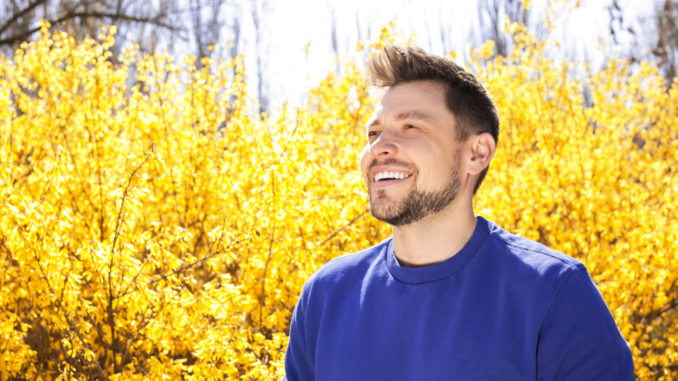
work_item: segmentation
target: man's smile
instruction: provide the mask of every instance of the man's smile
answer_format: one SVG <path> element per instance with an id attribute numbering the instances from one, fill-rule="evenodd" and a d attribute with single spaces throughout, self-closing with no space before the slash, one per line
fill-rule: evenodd
<path id="1" fill-rule="evenodd" d="M 402 169 L 388 168 L 381 168 L 377 167 L 371 171 L 371 176 L 370 176 L 373 188 L 381 188 L 399 183 L 400 183 L 413 176 L 413 173 L 410 171 Z"/>
<path id="2" fill-rule="evenodd" d="M 375 182 L 391 179 L 402 179 L 410 176 L 409 174 L 394 172 L 383 172 L 375 174 L 374 179 Z"/>

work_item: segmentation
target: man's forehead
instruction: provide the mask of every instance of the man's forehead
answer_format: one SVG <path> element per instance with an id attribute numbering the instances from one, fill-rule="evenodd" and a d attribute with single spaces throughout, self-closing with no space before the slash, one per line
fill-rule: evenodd
<path id="1" fill-rule="evenodd" d="M 445 103 L 444 86 L 437 82 L 425 80 L 402 83 L 395 86 L 381 89 L 382 91 L 371 117 L 367 124 L 368 127 L 380 124 L 382 119 L 385 115 L 396 120 L 416 120 L 429 121 L 435 118 L 439 117 L 437 108 L 448 111 Z"/>
<path id="2" fill-rule="evenodd" d="M 430 114 L 424 111 L 415 109 L 405 109 L 407 110 L 402 110 L 396 113 L 392 116 L 394 120 L 398 121 L 401 120 L 419 120 L 426 121 L 434 119 Z M 380 108 L 379 110 L 375 109 L 375 111 L 373 115 L 368 122 L 368 126 L 380 123 L 380 119 L 383 113 L 383 107 L 379 106 Z"/>
<path id="3" fill-rule="evenodd" d="M 378 98 L 377 107 L 402 106 L 403 103 L 408 104 L 420 104 L 422 108 L 428 106 L 432 103 L 441 104 L 445 104 L 445 88 L 442 84 L 432 81 L 417 81 L 402 83 L 385 89 Z"/>
<path id="4" fill-rule="evenodd" d="M 380 116 L 383 112 L 383 106 L 379 101 L 375 107 L 375 108 L 371 116 L 366 125 L 368 128 L 375 125 L 379 124 L 379 118 Z"/>

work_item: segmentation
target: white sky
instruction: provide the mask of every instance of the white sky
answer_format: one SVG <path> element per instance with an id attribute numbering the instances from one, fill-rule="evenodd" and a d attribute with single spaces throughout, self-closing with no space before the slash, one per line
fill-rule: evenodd
<path id="1" fill-rule="evenodd" d="M 471 47 L 481 45 L 478 0 L 268 0 L 269 11 L 262 21 L 266 34 L 263 41 L 263 53 L 264 77 L 268 93 L 273 95 L 272 103 L 274 107 L 286 101 L 296 105 L 303 102 L 308 89 L 318 84 L 325 75 L 336 68 L 336 60 L 331 48 L 331 27 L 333 20 L 336 24 L 338 48 L 342 59 L 346 59 L 354 50 L 360 35 L 365 43 L 373 41 L 380 29 L 390 21 L 396 21 L 396 31 L 401 38 L 414 36 L 416 44 L 435 54 L 446 54 L 454 50 L 462 64 Z M 603 65 L 606 59 L 624 51 L 614 46 L 609 31 L 609 13 L 607 8 L 612 0 L 581 0 L 579 7 L 570 6 L 561 8 L 551 38 L 559 41 L 560 46 L 554 55 L 574 60 L 588 59 L 596 67 Z M 250 81 L 256 77 L 254 70 L 256 66 L 252 23 L 247 21 L 247 8 L 261 4 L 262 0 L 243 1 L 242 35 L 241 50 L 246 55 Z M 654 0 L 642 1 L 620 0 L 627 23 L 652 17 Z M 544 9 L 547 0 L 532 0 L 534 9 Z M 643 27 L 636 25 L 639 32 Z"/>

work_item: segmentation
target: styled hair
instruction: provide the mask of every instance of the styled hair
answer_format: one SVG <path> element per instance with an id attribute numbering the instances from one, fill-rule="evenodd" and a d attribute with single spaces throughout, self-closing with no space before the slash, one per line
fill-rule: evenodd
<path id="1" fill-rule="evenodd" d="M 372 85 L 379 87 L 393 87 L 400 84 L 423 80 L 430 80 L 444 85 L 446 104 L 454 116 L 456 124 L 456 139 L 464 141 L 472 134 L 487 132 L 491 134 L 495 142 L 498 143 L 499 121 L 496 107 L 485 88 L 473 75 L 449 59 L 427 53 L 420 48 L 407 46 L 391 46 L 385 46 L 381 53 L 370 59 L 368 66 L 370 81 Z M 477 191 L 490 166 L 480 173 L 474 188 L 473 193 Z"/>

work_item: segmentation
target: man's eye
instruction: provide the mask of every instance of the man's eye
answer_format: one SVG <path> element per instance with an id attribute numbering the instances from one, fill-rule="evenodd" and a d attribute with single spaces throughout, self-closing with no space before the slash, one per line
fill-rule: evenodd
<path id="1" fill-rule="evenodd" d="M 378 134 L 378 132 L 376 131 L 368 131 L 367 136 L 370 137 L 377 136 Z"/>
<path id="2" fill-rule="evenodd" d="M 406 129 L 413 129 L 417 128 L 416 126 L 409 124 L 407 124 L 403 127 Z"/>

